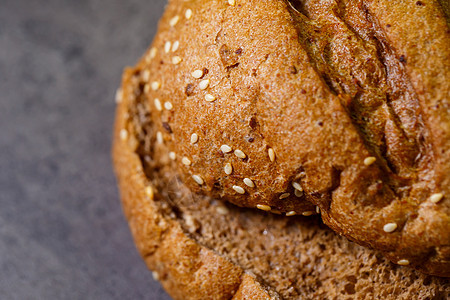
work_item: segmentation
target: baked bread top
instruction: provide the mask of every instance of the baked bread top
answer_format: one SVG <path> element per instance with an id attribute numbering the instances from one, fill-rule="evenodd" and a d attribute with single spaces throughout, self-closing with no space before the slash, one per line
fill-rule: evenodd
<path id="1" fill-rule="evenodd" d="M 450 44 L 448 24 L 438 3 L 431 1 L 306 1 L 176 1 L 169 1 L 154 43 L 137 67 L 151 116 L 157 130 L 152 138 L 167 147 L 167 152 L 183 182 L 194 192 L 237 204 L 289 215 L 321 213 L 324 222 L 336 231 L 361 244 L 381 250 L 395 263 L 413 266 L 431 274 L 450 276 L 450 131 L 449 100 Z"/>

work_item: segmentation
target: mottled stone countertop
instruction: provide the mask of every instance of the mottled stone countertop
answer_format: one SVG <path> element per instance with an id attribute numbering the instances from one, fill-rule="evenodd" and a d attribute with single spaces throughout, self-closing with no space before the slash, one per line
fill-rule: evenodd
<path id="1" fill-rule="evenodd" d="M 136 251 L 121 209 L 110 157 L 111 138 L 115 107 L 114 94 L 119 84 L 122 70 L 125 66 L 134 64 L 150 43 L 156 30 L 156 25 L 165 4 L 166 0 L 108 0 L 50 0 L 46 1 L 2 0 L 0 6 L 0 191 L 0 299 L 170 299 L 154 280 Z"/>

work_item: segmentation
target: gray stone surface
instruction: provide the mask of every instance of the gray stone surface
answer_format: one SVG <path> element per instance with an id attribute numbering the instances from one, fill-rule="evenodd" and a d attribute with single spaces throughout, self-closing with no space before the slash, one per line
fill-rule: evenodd
<path id="1" fill-rule="evenodd" d="M 64 0 L 0 0 L 0 253 L 0 299 L 169 299 L 158 283 L 154 281 L 135 248 L 127 225 L 122 214 L 110 157 L 110 148 L 115 105 L 114 94 L 119 84 L 123 67 L 134 63 L 150 43 L 156 30 L 156 25 L 166 0 Z"/>

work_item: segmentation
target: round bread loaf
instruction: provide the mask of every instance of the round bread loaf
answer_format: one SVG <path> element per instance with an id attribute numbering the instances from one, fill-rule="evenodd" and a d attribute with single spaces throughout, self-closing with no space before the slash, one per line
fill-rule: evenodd
<path id="1" fill-rule="evenodd" d="M 318 1 L 258 1 L 254 0 L 218 1 L 173 1 L 169 2 L 152 46 L 130 76 L 136 81 L 134 95 L 146 97 L 138 114 L 148 115 L 153 130 L 138 132 L 145 137 L 135 142 L 147 148 L 156 143 L 165 150 L 157 167 L 170 169 L 170 173 L 196 195 L 225 200 L 238 205 L 290 216 L 320 214 L 324 222 L 337 232 L 362 245 L 380 250 L 394 263 L 411 266 L 430 274 L 450 277 L 450 114 L 449 110 L 450 60 L 450 31 L 441 6 L 435 1 Z"/>

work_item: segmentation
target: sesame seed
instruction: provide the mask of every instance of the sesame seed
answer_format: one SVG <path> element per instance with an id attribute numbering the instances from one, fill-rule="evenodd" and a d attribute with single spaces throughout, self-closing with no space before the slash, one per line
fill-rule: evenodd
<path id="1" fill-rule="evenodd" d="M 238 193 L 240 194 L 244 194 L 245 192 L 245 191 L 242 187 L 234 185 L 232 188 Z"/>
<path id="2" fill-rule="evenodd" d="M 222 145 L 220 148 L 223 153 L 228 153 L 232 151 L 232 148 L 230 146 L 226 145 Z"/>
<path id="3" fill-rule="evenodd" d="M 279 198 L 280 199 L 284 199 L 290 196 L 290 193 L 284 193 L 280 195 Z"/>
<path id="4" fill-rule="evenodd" d="M 320 214 L 320 209 L 317 205 L 316 207 L 316 213 L 319 214 Z"/>
<path id="5" fill-rule="evenodd" d="M 368 166 L 372 164 L 376 161 L 376 158 L 374 157 L 368 157 L 364 159 L 364 163 L 367 167 Z"/>
<path id="6" fill-rule="evenodd" d="M 209 102 L 212 102 L 216 100 L 216 97 L 210 94 L 206 94 L 205 96 L 205 100 Z"/>
<path id="7" fill-rule="evenodd" d="M 273 149 L 271 148 L 269 148 L 268 151 L 269 158 L 271 162 L 274 162 L 275 160 L 275 153 Z"/>
<path id="8" fill-rule="evenodd" d="M 295 196 L 300 198 L 301 197 L 303 196 L 303 192 L 296 189 L 294 191 Z"/>
<path id="9" fill-rule="evenodd" d="M 162 111 L 162 106 L 161 101 L 157 98 L 155 98 L 154 101 L 155 108 L 159 111 Z"/>
<path id="10" fill-rule="evenodd" d="M 184 165 L 189 166 L 191 165 L 191 159 L 190 161 L 187 157 L 183 157 L 181 161 Z"/>
<path id="11" fill-rule="evenodd" d="M 227 215 L 229 211 L 228 210 L 225 206 L 221 205 L 220 205 L 216 207 L 216 212 L 222 215 Z"/>
<path id="12" fill-rule="evenodd" d="M 296 212 L 294 211 L 290 211 L 286 213 L 286 216 L 292 216 L 296 215 Z"/>
<path id="13" fill-rule="evenodd" d="M 194 132 L 191 136 L 190 141 L 191 144 L 193 144 L 197 143 L 199 138 L 197 134 L 195 133 Z"/>
<path id="14" fill-rule="evenodd" d="M 165 109 L 170 110 L 174 109 L 173 108 L 173 106 L 171 102 L 168 101 L 164 103 L 164 105 Z"/>
<path id="15" fill-rule="evenodd" d="M 242 151 L 238 149 L 234 151 L 234 153 L 237 157 L 242 159 L 246 158 L 246 154 Z"/>
<path id="16" fill-rule="evenodd" d="M 145 84 L 144 89 L 144 93 L 148 94 L 150 90 L 150 85 L 149 84 Z"/>
<path id="17" fill-rule="evenodd" d="M 294 189 L 300 191 L 300 192 L 304 190 L 302 189 L 301 185 L 297 182 L 292 182 L 292 187 L 293 185 Z"/>
<path id="18" fill-rule="evenodd" d="M 174 56 L 172 59 L 172 63 L 176 65 L 180 63 L 182 60 L 179 56 Z"/>
<path id="19" fill-rule="evenodd" d="M 145 81 L 148 82 L 150 78 L 150 71 L 148 70 L 144 70 L 142 74 L 142 78 L 144 82 Z"/>
<path id="20" fill-rule="evenodd" d="M 201 70 L 196 70 L 191 73 L 192 77 L 196 78 L 197 79 L 201 78 L 203 75 L 203 71 Z"/>
<path id="21" fill-rule="evenodd" d="M 230 175 L 232 173 L 233 169 L 231 163 L 226 163 L 228 164 L 225 164 L 224 168 L 224 172 L 228 175 Z"/>
<path id="22" fill-rule="evenodd" d="M 203 90 L 207 89 L 210 83 L 210 80 L 208 79 L 204 80 L 203 80 L 199 83 L 199 87 L 202 91 Z"/>
<path id="23" fill-rule="evenodd" d="M 171 48 L 171 42 L 169 41 L 167 41 L 164 46 L 165 53 L 169 53 L 169 52 Z"/>
<path id="24" fill-rule="evenodd" d="M 157 48 L 153 47 L 152 47 L 149 54 L 150 58 L 152 59 L 156 56 L 157 52 Z"/>
<path id="25" fill-rule="evenodd" d="M 153 198 L 154 194 L 153 190 L 151 186 L 147 186 L 145 189 L 145 193 L 148 199 L 149 198 L 151 201 Z"/>
<path id="26" fill-rule="evenodd" d="M 235 6 L 235 0 L 228 0 L 228 4 L 232 6 Z"/>
<path id="27" fill-rule="evenodd" d="M 430 196 L 430 201 L 433 203 L 437 203 L 443 199 L 444 195 L 441 193 L 435 193 Z"/>
<path id="28" fill-rule="evenodd" d="M 409 265 L 410 261 L 409 263 L 409 260 L 405 259 L 402 259 L 398 261 L 397 264 L 404 266 Z"/>
<path id="29" fill-rule="evenodd" d="M 152 90 L 156 91 L 157 90 L 160 88 L 161 84 L 160 82 L 156 81 L 155 81 L 151 83 L 151 86 Z"/>
<path id="30" fill-rule="evenodd" d="M 178 50 L 180 44 L 179 41 L 175 41 L 172 46 L 172 52 L 174 52 Z"/>
<path id="31" fill-rule="evenodd" d="M 173 160 L 177 159 L 176 158 L 176 153 L 171 151 L 170 153 L 169 151 L 169 158 Z"/>
<path id="32" fill-rule="evenodd" d="M 383 226 L 383 230 L 388 233 L 394 232 L 397 227 L 397 224 L 395 223 L 388 223 Z"/>
<path id="33" fill-rule="evenodd" d="M 128 131 L 125 129 L 120 130 L 120 133 L 119 133 L 121 140 L 126 140 L 128 137 Z"/>
<path id="34" fill-rule="evenodd" d="M 118 89 L 116 92 L 115 97 L 115 102 L 117 103 L 121 103 L 123 99 L 123 91 L 122 89 Z"/>
<path id="35" fill-rule="evenodd" d="M 202 185 L 204 182 L 204 180 L 198 175 L 193 175 L 192 177 L 197 184 Z"/>
<path id="36" fill-rule="evenodd" d="M 256 207 L 261 210 L 266 211 L 270 211 L 271 209 L 271 207 L 267 205 L 261 204 L 257 204 L 257 205 Z"/>
<path id="37" fill-rule="evenodd" d="M 243 183 L 250 187 L 255 187 L 255 186 L 254 182 L 250 179 L 248 178 L 244 178 L 243 182 L 245 182 Z"/>
<path id="38" fill-rule="evenodd" d="M 162 133 L 159 131 L 158 131 L 156 135 L 157 142 L 161 144 L 164 142 Z"/>
<path id="39" fill-rule="evenodd" d="M 153 279 L 155 280 L 159 280 L 159 274 L 158 273 L 154 271 L 155 272 L 152 272 Z"/>
<path id="40" fill-rule="evenodd" d="M 178 15 L 176 16 L 171 19 L 170 20 L 169 22 L 170 26 L 174 27 L 178 22 L 180 18 Z"/>
<path id="41" fill-rule="evenodd" d="M 306 211 L 301 214 L 304 216 L 310 216 L 314 214 L 314 211 Z"/>
<path id="42" fill-rule="evenodd" d="M 191 9 L 187 9 L 185 13 L 185 15 L 186 19 L 190 19 L 192 16 L 192 10 Z"/>

